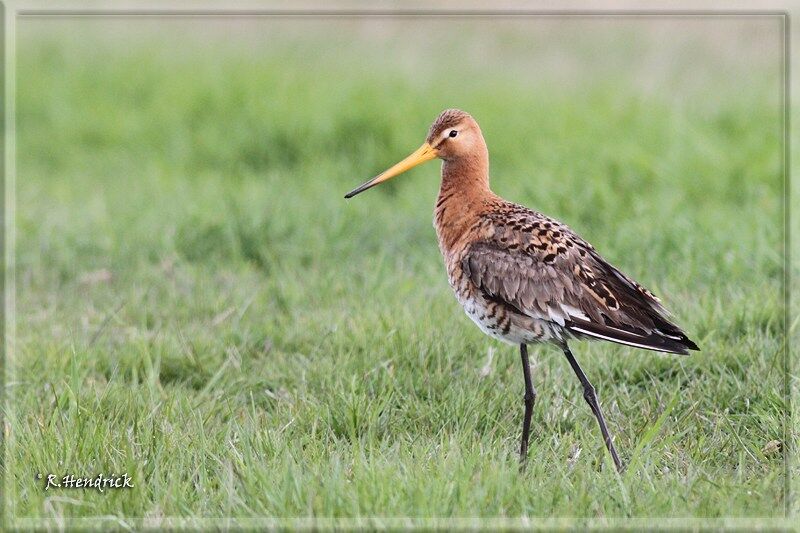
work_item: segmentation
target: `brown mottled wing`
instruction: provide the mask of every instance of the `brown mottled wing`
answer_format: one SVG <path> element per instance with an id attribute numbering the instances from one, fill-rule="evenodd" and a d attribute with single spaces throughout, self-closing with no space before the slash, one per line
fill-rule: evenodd
<path id="1" fill-rule="evenodd" d="M 563 224 L 521 206 L 507 204 L 488 215 L 487 226 L 494 229 L 485 238 L 470 245 L 462 259 L 462 268 L 471 280 L 488 298 L 501 301 L 522 314 L 558 324 L 570 335 L 578 337 L 592 337 L 653 350 L 683 354 L 698 348 L 679 328 L 667 319 L 667 313 L 655 296 L 608 263 L 585 241 Z"/>

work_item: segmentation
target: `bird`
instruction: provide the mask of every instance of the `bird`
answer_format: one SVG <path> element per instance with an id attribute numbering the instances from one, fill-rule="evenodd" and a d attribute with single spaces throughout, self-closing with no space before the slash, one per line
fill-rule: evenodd
<path id="1" fill-rule="evenodd" d="M 349 199 L 418 165 L 436 158 L 442 159 L 440 187 L 434 208 L 433 224 L 451 288 L 467 315 L 488 336 L 519 347 L 525 391 L 523 397 L 524 410 L 519 455 L 523 467 L 527 460 L 532 412 L 538 395 L 531 376 L 528 345 L 545 344 L 554 345 L 561 350 L 582 385 L 584 398 L 597 421 L 603 440 L 617 470 L 623 472 L 623 466 L 609 432 L 596 390 L 574 356 L 568 343 L 574 340 L 601 340 L 653 351 L 685 355 L 700 348 L 672 320 L 658 297 L 605 260 L 594 247 L 566 225 L 544 214 L 503 199 L 491 191 L 489 184 L 489 153 L 481 128 L 471 115 L 459 109 L 445 109 L 430 126 L 425 142 L 416 151 L 345 195 Z"/>

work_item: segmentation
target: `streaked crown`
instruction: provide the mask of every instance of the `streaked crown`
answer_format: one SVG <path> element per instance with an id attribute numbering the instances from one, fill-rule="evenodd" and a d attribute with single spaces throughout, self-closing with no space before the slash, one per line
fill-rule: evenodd
<path id="1" fill-rule="evenodd" d="M 467 113 L 458 109 L 447 109 L 442 112 L 433 123 L 430 128 L 427 138 L 427 142 L 431 143 L 435 139 L 445 130 L 458 124 L 466 118 L 471 116 Z"/>

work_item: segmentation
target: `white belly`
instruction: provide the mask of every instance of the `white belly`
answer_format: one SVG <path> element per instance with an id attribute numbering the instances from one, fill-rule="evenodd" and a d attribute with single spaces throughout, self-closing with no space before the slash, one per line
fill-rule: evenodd
<path id="1" fill-rule="evenodd" d="M 486 303 L 480 299 L 466 299 L 461 303 L 467 315 L 485 334 L 502 341 L 514 345 L 558 341 L 562 340 L 562 328 L 550 321 L 528 317 L 515 317 L 508 325 L 507 332 L 503 326 L 507 323 L 497 316 L 493 316 L 487 309 Z"/>

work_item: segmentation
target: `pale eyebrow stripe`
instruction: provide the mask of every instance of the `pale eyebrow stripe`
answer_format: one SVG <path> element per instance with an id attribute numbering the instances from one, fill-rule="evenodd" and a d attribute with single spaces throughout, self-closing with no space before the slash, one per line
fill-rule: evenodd
<path id="1" fill-rule="evenodd" d="M 441 138 L 444 139 L 449 136 L 450 131 L 457 130 L 456 126 L 454 126 L 452 127 L 446 128 L 440 135 Z"/>

